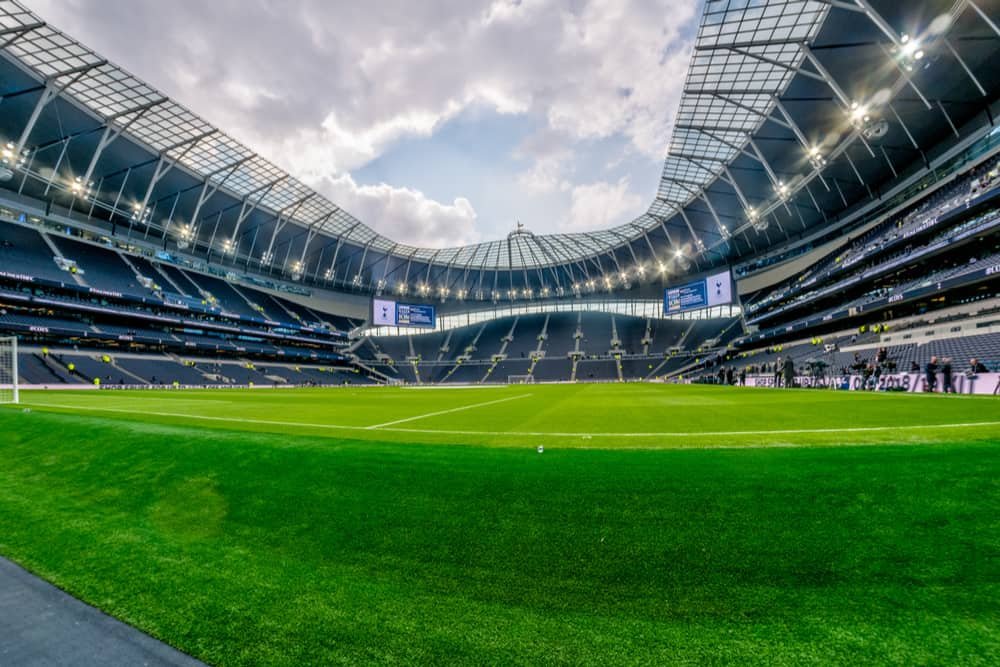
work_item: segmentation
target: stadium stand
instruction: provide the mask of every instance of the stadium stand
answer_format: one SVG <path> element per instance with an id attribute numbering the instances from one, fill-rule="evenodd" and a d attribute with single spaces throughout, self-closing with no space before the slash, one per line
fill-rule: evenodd
<path id="1" fill-rule="evenodd" d="M 37 382 L 113 381 L 122 383 L 217 384 L 384 382 L 416 384 L 503 382 L 528 375 L 535 381 L 632 381 L 714 374 L 720 362 L 748 367 L 774 366 L 779 356 L 844 370 L 872 347 L 884 346 L 897 366 L 925 364 L 929 356 L 973 356 L 996 364 L 996 332 L 967 330 L 982 313 L 957 316 L 958 332 L 900 342 L 905 321 L 996 298 L 1000 261 L 1000 135 L 976 102 L 951 102 L 952 81 L 938 113 L 915 120 L 884 113 L 851 121 L 867 136 L 864 152 L 790 157 L 786 146 L 801 141 L 801 132 L 757 143 L 751 165 L 726 172 L 725 196 L 702 188 L 712 220 L 700 209 L 679 217 L 671 210 L 640 221 L 626 232 L 600 236 L 604 250 L 586 250 L 570 236 L 552 235 L 542 242 L 520 225 L 507 239 L 462 249 L 466 259 L 437 267 L 434 253 L 395 254 L 396 246 L 352 219 L 343 238 L 321 226 L 320 241 L 310 250 L 314 229 L 300 221 L 253 210 L 216 221 L 210 237 L 184 238 L 208 229 L 163 228 L 134 202 L 125 214 L 98 196 L 82 197 L 27 167 L 20 178 L 4 181 L 0 211 L 0 332 L 17 334 L 29 352 L 21 374 Z M 358 315 L 363 299 L 408 286 L 421 303 L 441 294 L 441 315 L 477 314 L 474 323 L 423 333 L 411 328 L 389 336 Z M 632 311 L 627 306 L 637 300 L 660 301 L 664 287 L 729 266 L 736 278 L 733 309 L 666 317 L 661 310 Z M 800 172 L 806 161 L 818 172 L 822 188 L 799 187 L 769 208 L 768 220 L 759 220 L 749 200 L 774 190 L 774 172 Z M 102 156 L 102 173 L 128 173 L 134 156 L 112 144 Z M 690 208 L 691 193 L 664 176 L 672 207 Z M 251 193 L 218 190 L 218 210 L 235 210 Z M 219 240 L 235 236 L 253 237 L 253 258 L 238 248 L 219 249 Z M 889 131 L 895 146 L 921 146 L 914 154 L 887 154 L 879 141 Z M 311 202 L 315 194 L 286 175 L 297 194 L 281 201 Z M 154 136 L 141 131 L 133 147 L 155 157 Z M 30 115 L 3 119 L 11 137 L 21 134 L 17 124 L 34 123 Z M 328 221 L 337 211 L 318 199 L 312 219 Z M 821 115 L 798 117 L 818 137 L 831 129 L 814 125 Z M 739 235 L 729 240 L 721 215 L 740 224 Z M 505 311 L 505 303 L 550 305 L 554 307 Z M 507 262 L 507 269 L 475 264 L 475 257 Z M 178 220 L 200 213 L 179 200 Z M 726 143 L 727 164 L 747 157 Z M 63 104 L 59 112 L 81 119 L 80 110 Z M 280 247 L 287 258 L 280 267 L 270 251 Z M 951 70 L 968 85 L 971 68 Z M 693 144 L 681 150 L 697 155 L 707 148 Z M 55 172 L 61 164 L 38 164 Z"/>

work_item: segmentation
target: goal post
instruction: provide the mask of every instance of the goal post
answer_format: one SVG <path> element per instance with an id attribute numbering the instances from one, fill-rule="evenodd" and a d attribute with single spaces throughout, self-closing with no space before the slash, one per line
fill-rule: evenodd
<path id="1" fill-rule="evenodd" d="M 533 375 L 527 374 L 529 375 L 508 375 L 508 384 L 534 384 L 535 380 Z"/>
<path id="2" fill-rule="evenodd" d="M 7 403 L 19 403 L 17 344 L 17 337 L 0 337 L 0 404 Z"/>

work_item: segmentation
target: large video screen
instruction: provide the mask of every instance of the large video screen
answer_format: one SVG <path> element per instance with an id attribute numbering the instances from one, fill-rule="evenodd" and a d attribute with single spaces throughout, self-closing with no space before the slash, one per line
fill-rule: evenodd
<path id="1" fill-rule="evenodd" d="M 664 314 L 674 314 L 686 311 L 716 306 L 732 304 L 732 280 L 730 272 L 727 271 L 712 275 L 697 281 L 674 287 L 670 287 L 665 290 L 664 303 Z"/>
<path id="2" fill-rule="evenodd" d="M 423 304 L 406 304 L 384 299 L 373 299 L 372 312 L 372 321 L 374 326 L 395 326 L 425 328 L 433 329 L 436 324 L 435 306 Z"/>

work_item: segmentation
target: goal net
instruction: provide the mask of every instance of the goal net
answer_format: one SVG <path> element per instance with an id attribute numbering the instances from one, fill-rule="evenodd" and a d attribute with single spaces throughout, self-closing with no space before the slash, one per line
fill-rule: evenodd
<path id="1" fill-rule="evenodd" d="M 7 403 L 19 403 L 18 386 L 17 349 L 17 339 L 13 337 L 0 337 L 0 404 Z"/>
<path id="2" fill-rule="evenodd" d="M 535 380 L 533 375 L 508 375 L 508 384 L 534 384 Z"/>

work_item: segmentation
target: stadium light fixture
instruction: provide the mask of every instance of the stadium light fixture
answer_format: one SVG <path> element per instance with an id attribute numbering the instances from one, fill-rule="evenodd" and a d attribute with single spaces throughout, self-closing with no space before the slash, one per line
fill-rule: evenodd
<path id="1" fill-rule="evenodd" d="M 807 156 L 809 161 L 813 168 L 818 171 L 822 169 L 826 166 L 827 162 L 820 149 L 818 146 L 813 146 L 808 149 Z"/>
<path id="2" fill-rule="evenodd" d="M 781 200 L 784 201 L 788 199 L 789 195 L 789 188 L 787 184 L 783 181 L 779 181 L 775 188 L 776 192 Z"/>
<path id="3" fill-rule="evenodd" d="M 324 273 L 324 279 L 328 281 L 330 281 L 331 280 L 333 276 L 333 272 L 332 268 L 328 268 Z"/>
<path id="4" fill-rule="evenodd" d="M 92 181 L 86 183 L 81 177 L 77 176 L 71 181 L 70 186 L 71 193 L 75 196 L 85 198 L 89 197 L 92 189 L 93 183 Z"/>
<path id="5" fill-rule="evenodd" d="M 6 142 L 0 150 L 0 163 L 6 167 L 13 169 L 19 168 L 24 166 L 30 153 L 29 149 L 24 149 L 18 154 L 17 147 L 13 142 Z"/>
<path id="6" fill-rule="evenodd" d="M 142 224 L 148 224 L 151 212 L 148 208 L 144 209 L 140 203 L 134 203 L 132 207 L 132 213 L 130 217 L 132 221 Z"/>
<path id="7" fill-rule="evenodd" d="M 234 239 L 230 238 L 231 239 L 225 239 L 223 243 L 223 254 L 234 254 L 236 249 L 236 244 Z"/>
<path id="8" fill-rule="evenodd" d="M 854 101 L 851 105 L 849 113 L 849 118 L 852 125 L 857 128 L 861 128 L 871 120 L 870 109 L 868 105 Z"/>
<path id="9" fill-rule="evenodd" d="M 300 261 L 294 261 L 291 266 L 291 277 L 293 281 L 297 281 L 301 280 L 303 273 L 303 263 Z"/>
<path id="10" fill-rule="evenodd" d="M 262 254 L 261 259 L 261 264 L 266 265 L 270 265 L 273 259 L 273 254 L 271 251 L 267 251 Z"/>
<path id="11" fill-rule="evenodd" d="M 195 230 L 189 222 L 188 224 L 179 224 L 177 232 L 177 247 L 180 249 L 187 249 L 194 238 L 195 234 Z"/>
<path id="12" fill-rule="evenodd" d="M 918 62 L 923 59 L 925 53 L 919 39 L 913 38 L 906 34 L 901 37 L 901 43 L 897 49 L 900 65 L 907 71 L 913 72 Z"/>

